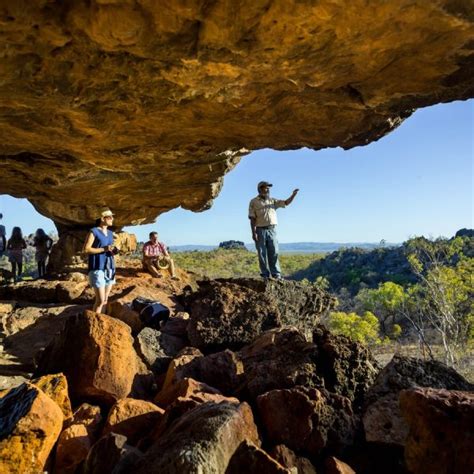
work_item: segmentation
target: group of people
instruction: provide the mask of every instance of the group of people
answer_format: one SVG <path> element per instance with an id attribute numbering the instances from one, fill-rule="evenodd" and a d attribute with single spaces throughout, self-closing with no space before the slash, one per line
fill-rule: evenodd
<path id="1" fill-rule="evenodd" d="M 112 286 L 115 282 L 115 265 L 114 256 L 120 251 L 113 245 L 113 231 L 109 228 L 113 225 L 114 215 L 111 210 L 107 209 L 102 212 L 100 217 L 97 221 L 95 227 L 90 230 L 85 241 L 83 250 L 88 256 L 88 280 L 95 293 L 95 301 L 93 307 L 94 312 L 100 313 L 107 304 Z M 151 232 L 149 235 L 150 240 L 143 246 L 143 265 L 154 277 L 158 278 L 162 276 L 161 270 L 169 267 L 172 279 L 179 279 L 176 275 L 174 263 L 165 245 L 158 241 L 158 236 L 157 232 Z"/>
<path id="2" fill-rule="evenodd" d="M 0 256 L 7 255 L 12 268 L 12 276 L 15 282 L 22 278 L 23 267 L 24 251 L 28 246 L 27 241 L 24 237 L 20 227 L 13 227 L 10 238 L 7 239 L 5 226 L 0 225 Z M 44 278 L 46 274 L 46 263 L 54 241 L 47 235 L 43 229 L 39 228 L 34 235 L 31 243 L 35 250 L 35 259 L 37 263 L 38 275 L 39 278 Z M 0 214 L 0 220 L 3 219 L 3 214 Z"/>
<path id="3" fill-rule="evenodd" d="M 276 209 L 284 207 L 292 203 L 299 190 L 295 189 L 287 200 L 281 200 L 270 197 L 270 189 L 273 185 L 266 181 L 262 181 L 257 184 L 258 195 L 250 201 L 248 215 L 250 220 L 252 237 L 256 245 L 261 275 L 265 279 L 281 279 L 281 272 L 278 251 L 278 242 L 276 234 L 277 218 Z M 88 279 L 95 293 L 94 311 L 100 313 L 107 303 L 112 286 L 115 282 L 115 265 L 114 256 L 119 252 L 113 242 L 113 231 L 109 228 L 113 225 L 114 215 L 111 210 L 106 209 L 101 214 L 87 236 L 83 249 L 88 256 Z M 143 247 L 143 266 L 154 277 L 158 278 L 162 276 L 162 269 L 169 268 L 172 279 L 177 279 L 174 263 L 165 245 L 159 241 L 157 232 L 152 232 L 148 235 L 150 239 Z M 19 227 L 14 227 L 10 239 L 6 239 L 5 227 L 0 225 L 0 256 L 7 251 L 15 281 L 20 277 L 23 269 L 23 251 L 28 247 Z M 38 266 L 38 274 L 40 278 L 46 274 L 46 262 L 53 243 L 52 239 L 41 229 L 37 229 L 33 241 L 33 245 L 36 249 L 36 259 Z"/>

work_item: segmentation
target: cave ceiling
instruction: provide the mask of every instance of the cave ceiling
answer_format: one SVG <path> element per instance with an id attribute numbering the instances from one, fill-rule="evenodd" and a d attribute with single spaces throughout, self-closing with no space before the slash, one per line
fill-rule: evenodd
<path id="1" fill-rule="evenodd" d="M 241 157 L 256 149 L 290 150 L 306 147 L 316 150 L 328 147 L 348 148 L 364 145 L 383 137 L 420 107 L 474 97 L 474 1 L 437 0 L 297 0 L 179 0 L 1 1 L 0 6 L 0 135 L 0 193 L 28 199 L 39 212 L 65 227 L 89 225 L 103 205 L 115 210 L 118 225 L 153 222 L 157 215 L 177 207 L 198 211 L 208 208 L 219 192 L 225 173 L 235 167 Z"/>

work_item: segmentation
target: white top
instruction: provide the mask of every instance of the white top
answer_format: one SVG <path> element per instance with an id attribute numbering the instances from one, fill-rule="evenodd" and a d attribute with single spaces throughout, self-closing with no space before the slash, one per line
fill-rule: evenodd
<path id="1" fill-rule="evenodd" d="M 272 225 L 277 225 L 277 218 L 276 209 L 279 208 L 285 207 L 286 205 L 284 200 L 275 199 L 270 197 L 264 198 L 257 196 L 250 201 L 249 208 L 249 218 L 256 218 L 256 227 L 264 227 Z"/>

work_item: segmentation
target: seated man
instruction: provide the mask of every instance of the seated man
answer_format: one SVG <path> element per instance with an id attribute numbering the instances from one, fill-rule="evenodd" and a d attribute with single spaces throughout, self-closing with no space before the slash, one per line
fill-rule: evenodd
<path id="1" fill-rule="evenodd" d="M 160 265 L 163 269 L 163 265 L 169 265 L 171 276 L 174 281 L 180 279 L 176 276 L 174 263 L 167 250 L 166 246 L 158 241 L 158 232 L 151 232 L 149 235 L 150 240 L 143 246 L 143 266 L 150 272 L 152 276 L 157 278 L 163 276 L 160 272 Z"/>

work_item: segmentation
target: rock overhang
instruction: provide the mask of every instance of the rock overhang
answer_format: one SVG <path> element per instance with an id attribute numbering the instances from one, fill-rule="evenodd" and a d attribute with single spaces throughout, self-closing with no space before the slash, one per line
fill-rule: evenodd
<path id="1" fill-rule="evenodd" d="M 417 108 L 474 96 L 474 7 L 471 2 L 455 0 L 426 0 L 387 2 L 376 0 L 339 1 L 335 0 L 304 1 L 250 0 L 242 2 L 197 0 L 191 1 L 109 0 L 57 2 L 4 0 L 0 17 L 3 71 L 1 75 L 0 192 L 29 199 L 39 212 L 53 219 L 59 227 L 89 226 L 102 206 L 110 206 L 116 214 L 118 226 L 152 222 L 158 215 L 176 207 L 197 211 L 208 208 L 222 186 L 222 178 L 247 152 L 267 147 L 279 150 L 334 147 L 349 148 L 370 143 L 390 132 Z"/>

